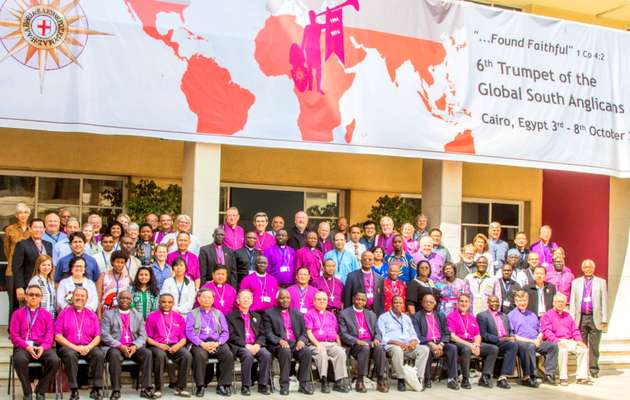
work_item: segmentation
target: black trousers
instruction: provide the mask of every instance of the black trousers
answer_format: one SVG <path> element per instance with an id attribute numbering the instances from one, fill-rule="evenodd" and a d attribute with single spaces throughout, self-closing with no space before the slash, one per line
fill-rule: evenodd
<path id="1" fill-rule="evenodd" d="M 151 351 L 144 347 L 142 347 L 137 349 L 130 359 L 136 362 L 139 366 L 141 377 L 140 385 L 141 389 L 145 389 L 151 385 L 151 372 L 153 359 Z M 120 391 L 121 387 L 121 383 L 122 363 L 125 358 L 118 348 L 109 348 L 107 355 L 107 360 L 109 364 L 109 371 L 112 389 L 114 391 Z"/>
<path id="2" fill-rule="evenodd" d="M 103 388 L 103 380 L 105 356 L 104 351 L 98 347 L 92 349 L 86 356 L 82 356 L 77 352 L 67 347 L 62 347 L 58 349 L 58 354 L 62 361 L 67 375 L 70 389 L 78 389 L 78 379 L 77 381 L 79 362 L 80 359 L 85 359 L 89 365 L 90 375 L 93 379 L 93 388 Z"/>
<path id="3" fill-rule="evenodd" d="M 518 346 L 518 356 L 521 361 L 524 376 L 533 376 L 537 375 L 536 366 L 536 353 L 542 354 L 545 358 L 545 375 L 554 375 L 557 366 L 558 354 L 558 346 L 554 343 L 543 341 L 537 348 L 533 343 L 517 342 Z"/>
<path id="4" fill-rule="evenodd" d="M 237 350 L 234 355 L 240 360 L 241 366 L 241 377 L 243 386 L 247 386 L 248 387 L 252 385 L 252 371 L 254 362 L 254 358 L 258 363 L 259 372 L 258 377 L 258 386 L 265 386 L 270 384 L 270 374 L 272 357 L 270 352 L 265 347 L 261 347 L 259 351 L 253 356 L 247 349 L 243 347 Z"/>
<path id="5" fill-rule="evenodd" d="M 218 368 L 219 372 L 218 379 L 218 385 L 228 386 L 232 384 L 234 365 L 234 358 L 232 353 L 227 345 L 223 344 L 218 347 L 214 353 L 209 353 L 201 347 L 193 345 L 190 350 L 192 357 L 193 364 L 192 365 L 194 381 L 197 386 L 204 386 L 208 383 L 205 380 L 205 373 L 209 358 L 213 358 L 218 359 L 219 363 Z"/>
<path id="6" fill-rule="evenodd" d="M 503 356 L 502 364 L 501 368 L 500 375 L 512 375 L 514 370 L 516 358 L 518 350 L 518 345 L 516 342 L 504 341 L 500 341 L 498 345 L 499 352 L 499 356 Z"/>
<path id="7" fill-rule="evenodd" d="M 19 348 L 14 349 L 13 359 L 14 367 L 17 375 L 21 383 L 23 394 L 26 395 L 32 394 L 31 382 L 29 374 L 29 369 L 28 364 L 33 361 L 42 363 L 42 376 L 35 389 L 36 393 L 45 394 L 49 386 L 51 379 L 53 379 L 60 365 L 60 361 L 54 350 L 50 349 L 44 351 L 39 359 L 35 360 L 25 349 Z"/>
<path id="8" fill-rule="evenodd" d="M 447 366 L 448 379 L 456 379 L 458 374 L 457 369 L 458 349 L 456 345 L 452 343 L 444 343 L 443 352 L 443 358 L 446 360 Z M 435 357 L 432 351 L 430 350 L 427 362 L 427 366 L 425 370 L 425 382 L 431 381 L 431 365 Z"/>
<path id="9" fill-rule="evenodd" d="M 288 348 L 283 348 L 279 346 L 270 347 L 270 352 L 278 359 L 280 370 L 280 384 L 281 388 L 288 388 L 291 366 L 291 361 L 293 357 L 298 363 L 298 382 L 302 385 L 310 381 L 311 377 L 312 359 L 312 351 L 308 346 L 304 346 L 300 351 L 296 350 L 295 346 Z"/>
<path id="10" fill-rule="evenodd" d="M 499 350 L 497 346 L 486 343 L 481 343 L 480 348 L 480 356 L 483 361 L 483 367 L 482 374 L 492 376 Z M 470 361 L 472 354 L 470 348 L 460 343 L 455 343 L 459 354 L 460 366 L 463 378 L 468 379 L 470 376 L 469 367 L 470 369 Z"/>
<path id="11" fill-rule="evenodd" d="M 378 378 L 385 377 L 386 373 L 387 363 L 386 353 L 382 345 L 372 347 L 370 341 L 368 346 L 363 346 L 356 344 L 351 347 L 349 352 L 351 356 L 357 359 L 357 376 L 364 377 L 368 375 L 369 371 L 368 372 L 370 358 L 374 359 L 374 369 Z"/>
<path id="12" fill-rule="evenodd" d="M 155 386 L 156 390 L 161 391 L 162 389 L 162 380 L 167 362 L 168 359 L 172 360 L 175 364 L 177 368 L 177 380 L 176 387 L 180 390 L 185 390 L 188 373 L 192 363 L 192 355 L 185 346 L 181 347 L 177 352 L 173 353 L 167 352 L 158 348 L 150 345 L 150 349 L 153 355 L 153 370 Z"/>
<path id="13" fill-rule="evenodd" d="M 589 368 L 591 374 L 599 372 L 599 358 L 600 354 L 599 350 L 602 332 L 603 331 L 597 329 L 594 322 L 592 314 L 582 314 L 580 321 L 580 330 L 582 338 L 585 344 L 587 344 L 589 349 Z"/>

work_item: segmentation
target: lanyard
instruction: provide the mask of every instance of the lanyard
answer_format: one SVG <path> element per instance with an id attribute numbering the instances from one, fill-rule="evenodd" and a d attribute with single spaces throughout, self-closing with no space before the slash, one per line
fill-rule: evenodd
<path id="1" fill-rule="evenodd" d="M 305 298 L 308 292 L 308 285 L 303 291 L 298 285 L 297 287 L 299 298 L 300 307 L 304 307 Z"/>
<path id="2" fill-rule="evenodd" d="M 267 239 L 268 234 L 267 236 L 266 232 L 263 232 L 263 233 L 259 235 L 257 233 L 256 238 L 257 248 L 262 251 L 264 248 L 265 243 Z M 259 239 L 263 238 L 262 239 L 262 240 Z"/>
<path id="3" fill-rule="evenodd" d="M 248 259 L 248 270 L 251 271 L 253 270 L 254 258 L 254 250 L 256 249 L 252 249 L 246 248 L 246 251 Z"/>
<path id="4" fill-rule="evenodd" d="M 332 282 L 332 290 L 331 288 L 328 284 L 327 280 L 324 276 L 324 283 L 326 286 L 327 290 L 329 294 L 329 297 L 331 301 L 334 300 L 334 293 L 336 282 L 334 276 L 331 278 Z"/>
<path id="5" fill-rule="evenodd" d="M 226 287 L 224 286 L 221 288 L 223 289 L 220 294 L 219 291 L 219 290 L 217 285 L 213 283 L 214 289 L 215 287 L 215 292 L 217 293 L 217 297 L 219 297 L 219 303 L 222 307 L 224 304 L 224 298 Z"/>
<path id="6" fill-rule="evenodd" d="M 34 313 L 32 320 L 31 319 L 30 311 L 27 307 L 26 312 L 27 326 L 28 324 L 27 331 L 27 336 L 26 340 L 30 339 L 31 332 L 34 325 L 38 317 L 38 312 L 39 314 L 40 307 L 38 307 Z"/>
<path id="7" fill-rule="evenodd" d="M 342 250 L 341 253 L 341 257 L 339 257 L 339 251 L 335 251 L 335 257 L 336 259 L 338 271 L 340 269 L 341 263 L 343 260 L 345 253 L 346 252 Z"/>
<path id="8" fill-rule="evenodd" d="M 401 333 L 404 333 L 404 327 L 402 319 L 403 318 L 401 313 L 400 321 L 392 311 L 390 311 L 390 314 L 393 320 L 399 325 L 401 329 Z"/>
<path id="9" fill-rule="evenodd" d="M 173 320 L 173 315 L 171 311 L 170 315 L 170 319 L 169 323 L 168 328 L 167 330 L 166 325 L 163 312 L 162 314 L 161 312 L 161 319 L 162 325 L 166 334 L 165 340 L 165 344 L 169 344 L 170 335 L 172 330 Z"/>
<path id="10" fill-rule="evenodd" d="M 289 266 L 290 260 L 287 259 L 287 254 L 288 250 L 286 246 L 284 248 L 280 247 L 278 247 L 279 251 L 281 254 L 281 266 Z M 289 257 L 290 259 L 290 255 L 289 253 Z"/>
<path id="11" fill-rule="evenodd" d="M 267 281 L 267 276 L 266 273 L 264 277 L 261 281 L 260 276 L 258 280 L 258 281 L 262 291 L 261 296 L 265 297 Z"/>
<path id="12" fill-rule="evenodd" d="M 73 313 L 74 314 L 76 330 L 77 332 L 77 339 L 81 340 L 81 336 L 84 322 L 85 318 L 85 310 L 80 314 L 82 314 L 81 323 L 79 324 L 77 316 L 77 312 L 75 309 Z"/>
<path id="13" fill-rule="evenodd" d="M 367 291 L 366 292 L 371 294 L 374 290 L 373 279 L 373 277 L 371 270 L 367 275 L 370 277 L 367 280 L 367 287 L 363 288 Z M 365 278 L 365 274 L 364 273 L 364 277 Z M 364 282 L 365 282 L 365 280 L 364 278 Z"/>
<path id="14" fill-rule="evenodd" d="M 178 286 L 176 281 L 174 279 L 176 287 L 178 292 L 178 306 L 180 306 L 181 300 L 181 298 L 183 290 L 185 283 L 185 279 L 184 279 L 181 285 L 182 286 Z"/>
<path id="15" fill-rule="evenodd" d="M 104 267 L 107 267 L 108 264 L 106 256 L 105 255 L 105 254 L 104 250 L 101 254 L 103 259 L 104 265 Z"/>
<path id="16" fill-rule="evenodd" d="M 459 311 L 455 311 L 459 316 L 461 322 L 464 329 L 464 338 L 467 339 L 468 339 L 468 334 L 469 320 L 466 316 L 466 322 L 464 322 L 464 319 Z"/>
<path id="17" fill-rule="evenodd" d="M 507 295 L 508 295 L 512 286 L 512 282 L 510 280 L 509 287 L 505 282 L 505 280 L 501 279 L 502 285 L 506 294 Z"/>

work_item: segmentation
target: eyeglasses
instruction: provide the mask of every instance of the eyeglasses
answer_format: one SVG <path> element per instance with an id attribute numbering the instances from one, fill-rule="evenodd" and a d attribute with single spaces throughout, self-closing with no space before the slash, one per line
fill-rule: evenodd
<path id="1" fill-rule="evenodd" d="M 33 297 L 38 298 L 42 296 L 40 293 L 27 293 L 26 295 L 29 297 Z"/>

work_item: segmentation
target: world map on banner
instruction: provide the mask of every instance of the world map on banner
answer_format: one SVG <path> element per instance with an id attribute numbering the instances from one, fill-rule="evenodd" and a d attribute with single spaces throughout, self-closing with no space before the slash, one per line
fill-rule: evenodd
<path id="1" fill-rule="evenodd" d="M 375 49 L 385 62 L 391 83 L 397 87 L 396 70 L 409 61 L 422 80 L 422 88 L 417 90 L 418 105 L 430 115 L 457 127 L 461 123 L 452 117 L 460 115 L 469 116 L 470 112 L 460 106 L 455 98 L 456 90 L 445 67 L 446 49 L 442 43 L 348 27 L 340 35 L 342 42 L 335 48 L 328 43 L 333 40 L 325 28 L 331 23 L 318 24 L 316 18 L 330 15 L 326 10 L 317 15 L 314 10 L 307 10 L 311 22 L 305 28 L 299 24 L 295 15 L 269 15 L 255 38 L 255 59 L 261 71 L 268 77 L 287 76 L 296 82 L 294 93 L 300 103 L 297 121 L 303 140 L 329 142 L 333 140 L 333 131 L 342 124 L 340 105 L 341 98 L 352 86 L 356 73 L 350 70 L 366 59 L 366 49 Z M 167 2 L 159 0 L 124 0 L 142 23 L 146 34 L 170 47 L 175 56 L 187 62 L 188 66 L 182 78 L 181 87 L 186 96 L 190 108 L 198 117 L 197 131 L 201 133 L 232 135 L 242 130 L 247 121 L 249 109 L 256 100 L 253 93 L 233 81 L 229 70 L 219 65 L 213 58 L 198 54 L 187 57 L 181 55 L 178 42 L 173 39 L 174 30 L 159 32 L 156 26 L 159 13 L 177 13 L 183 21 L 185 11 L 190 3 Z M 470 130 L 464 128 L 452 141 L 443 145 L 446 151 L 474 154 L 474 141 Z M 295 63 L 290 55 L 296 45 L 300 50 L 303 78 L 296 80 Z M 351 143 L 358 121 L 354 118 L 343 126 L 345 142 Z M 452 35 L 447 43 L 452 50 L 461 51 L 467 43 L 458 43 Z M 299 44 L 306 43 L 310 28 L 318 29 L 311 33 L 311 50 L 305 50 Z M 327 10 L 337 12 L 350 3 L 346 0 Z M 431 86 L 438 81 L 447 84 L 442 90 L 432 90 Z M 326 56 L 318 43 L 326 37 Z M 193 32 L 188 32 L 198 40 L 207 40 L 202 36 Z M 352 5 L 359 9 L 359 0 L 352 0 Z M 308 92 L 301 88 L 300 84 L 309 85 Z M 315 76 L 307 70 L 307 66 L 315 71 Z M 311 90 L 313 83 L 318 87 L 317 91 Z"/>

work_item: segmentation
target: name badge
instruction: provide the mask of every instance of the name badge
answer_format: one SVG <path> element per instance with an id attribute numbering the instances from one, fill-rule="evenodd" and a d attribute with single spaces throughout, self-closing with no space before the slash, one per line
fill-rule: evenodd
<path id="1" fill-rule="evenodd" d="M 585 302 L 589 302 L 589 304 L 592 300 L 590 296 L 586 296 L 588 297 L 584 297 L 583 300 Z"/>
<path id="2" fill-rule="evenodd" d="M 255 271 L 249 271 L 248 274 L 249 275 L 253 274 Z"/>
<path id="3" fill-rule="evenodd" d="M 508 300 L 504 300 L 503 302 L 503 306 L 508 307 L 511 305 L 510 301 Z"/>
<path id="4" fill-rule="evenodd" d="M 261 298 L 262 302 L 269 303 L 271 302 L 271 297 L 269 296 L 262 296 Z"/>
<path id="5" fill-rule="evenodd" d="M 306 314 L 308 310 L 306 307 L 301 307 L 300 310 L 301 313 Z"/>
<path id="6" fill-rule="evenodd" d="M 372 293 L 367 293 L 367 297 L 368 299 L 372 299 L 374 296 L 374 294 Z"/>
<path id="7" fill-rule="evenodd" d="M 34 341 L 30 340 L 28 340 L 25 342 L 29 345 L 27 346 L 34 346 Z"/>
<path id="8" fill-rule="evenodd" d="M 280 268 L 280 272 L 290 272 L 290 267 L 288 266 L 281 266 Z"/>

